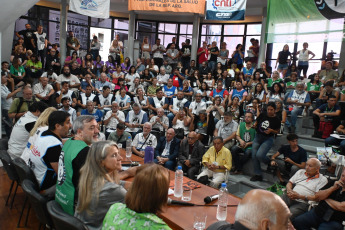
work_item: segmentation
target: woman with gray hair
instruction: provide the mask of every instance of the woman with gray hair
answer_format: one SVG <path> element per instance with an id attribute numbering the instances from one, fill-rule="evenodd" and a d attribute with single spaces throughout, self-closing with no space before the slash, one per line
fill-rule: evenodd
<path id="1" fill-rule="evenodd" d="M 121 170 L 121 162 L 122 158 L 116 143 L 111 141 L 101 141 L 93 144 L 89 151 L 84 166 L 80 169 L 79 192 L 79 197 L 77 207 L 75 212 L 75 216 L 84 222 L 88 227 L 88 229 L 101 229 L 102 227 L 103 220 L 109 208 L 112 204 L 120 202 L 123 203 L 126 195 L 126 190 L 129 186 L 129 182 L 120 181 L 119 171 Z"/>

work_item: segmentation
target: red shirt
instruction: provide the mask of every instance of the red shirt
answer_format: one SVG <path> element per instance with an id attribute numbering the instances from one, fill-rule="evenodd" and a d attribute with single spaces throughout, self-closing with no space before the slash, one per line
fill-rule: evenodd
<path id="1" fill-rule="evenodd" d="M 209 53 L 208 49 L 206 49 L 206 52 L 201 54 L 198 58 L 198 63 L 201 64 L 203 63 L 201 62 L 205 62 L 208 61 L 208 57 Z M 202 47 L 198 49 L 197 53 L 201 52 L 203 49 Z"/>

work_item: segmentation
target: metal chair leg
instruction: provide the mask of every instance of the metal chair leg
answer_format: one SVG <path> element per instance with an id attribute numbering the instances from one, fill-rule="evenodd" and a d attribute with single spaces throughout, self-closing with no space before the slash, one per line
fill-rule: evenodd
<path id="1" fill-rule="evenodd" d="M 28 218 L 31 208 L 31 204 L 29 203 L 28 211 L 27 212 L 26 216 L 25 223 L 24 227 L 27 227 Z"/>
<path id="2" fill-rule="evenodd" d="M 6 200 L 5 206 L 9 205 L 8 204 L 9 199 L 12 192 L 13 187 L 14 183 L 14 179 L 11 184 L 8 196 Z"/>
<path id="3" fill-rule="evenodd" d="M 17 190 L 19 184 L 17 180 L 16 182 L 16 187 L 12 198 L 11 203 L 10 209 L 12 209 L 13 205 Z"/>
<path id="4" fill-rule="evenodd" d="M 20 226 L 20 224 L 24 211 L 28 198 L 27 196 L 26 196 L 22 209 L 22 211 L 21 211 L 19 219 L 17 224 L 17 228 L 21 227 Z"/>

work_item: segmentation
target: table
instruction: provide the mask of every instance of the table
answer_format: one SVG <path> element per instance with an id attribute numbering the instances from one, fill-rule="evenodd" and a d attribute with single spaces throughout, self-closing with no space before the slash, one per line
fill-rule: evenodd
<path id="1" fill-rule="evenodd" d="M 193 230 L 194 214 L 197 213 L 207 213 L 207 217 L 206 228 L 210 225 L 218 221 L 216 218 L 216 214 L 217 206 L 210 206 L 217 204 L 217 200 L 205 206 L 187 206 L 169 205 L 164 208 L 162 213 L 159 213 L 158 216 L 164 220 L 172 229 Z M 202 187 L 192 190 L 192 199 L 189 203 L 200 204 L 204 204 L 204 197 L 218 194 L 218 190 L 202 184 L 198 183 Z M 226 221 L 233 223 L 235 219 L 235 214 L 237 207 L 228 207 L 228 213 Z M 228 196 L 228 205 L 237 205 L 241 199 L 230 194 Z M 132 161 L 137 161 L 141 164 L 144 164 L 144 159 L 140 157 L 133 154 L 131 158 Z M 123 159 L 123 163 L 130 163 L 125 156 L 125 150 L 121 148 L 120 152 Z M 170 171 L 170 180 L 174 180 L 175 172 Z M 181 200 L 181 198 L 177 198 L 170 194 L 169 198 L 176 200 Z M 129 178 L 130 182 L 134 178 Z"/>

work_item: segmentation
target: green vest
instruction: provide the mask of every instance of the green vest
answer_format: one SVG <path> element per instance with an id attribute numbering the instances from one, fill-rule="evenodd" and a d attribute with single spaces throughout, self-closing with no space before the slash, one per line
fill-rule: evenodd
<path id="1" fill-rule="evenodd" d="M 320 91 L 321 85 L 321 83 L 317 84 L 315 84 L 315 85 L 310 82 L 308 82 L 307 85 L 307 91 Z"/>
<path id="2" fill-rule="evenodd" d="M 286 85 L 288 86 L 292 86 L 291 85 L 294 87 L 296 87 L 297 83 L 298 82 L 294 82 L 290 81 L 289 83 L 288 81 Z"/>
<path id="3" fill-rule="evenodd" d="M 239 129 L 240 134 L 240 138 L 247 143 L 250 142 L 252 142 L 254 140 L 256 132 L 255 129 L 251 128 L 248 130 L 247 131 L 246 124 L 245 122 L 241 122 L 240 125 L 240 131 Z M 252 147 L 253 146 L 248 146 L 248 147 L 243 150 L 251 149 Z"/>
<path id="4" fill-rule="evenodd" d="M 74 215 L 74 203 L 75 189 L 72 181 L 73 173 L 72 161 L 75 159 L 81 150 L 88 146 L 84 141 L 70 139 L 65 142 L 59 160 L 58 176 L 56 188 L 55 200 L 60 204 L 64 211 L 71 215 Z"/>
<path id="5" fill-rule="evenodd" d="M 275 83 L 279 83 L 283 80 L 280 78 L 279 78 L 276 80 L 274 82 L 272 78 L 268 78 L 267 81 L 267 86 L 269 87 L 273 87 L 271 86 Z"/>

